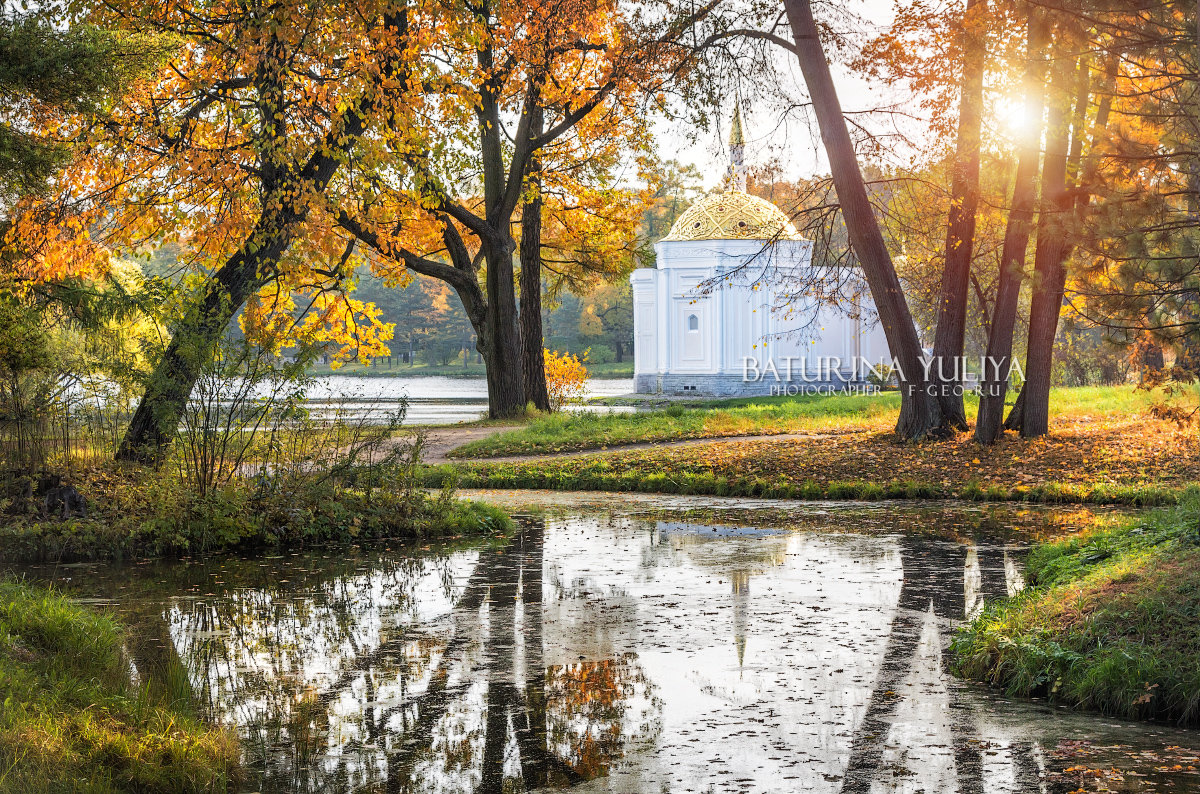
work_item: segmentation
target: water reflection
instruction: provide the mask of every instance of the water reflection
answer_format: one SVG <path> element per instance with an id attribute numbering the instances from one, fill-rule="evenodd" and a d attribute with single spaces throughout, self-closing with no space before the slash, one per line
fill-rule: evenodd
<path id="1" fill-rule="evenodd" d="M 1156 749 L 1187 742 L 1191 735 L 1052 713 L 1049 709 L 1007 704 L 947 676 L 945 649 L 952 626 L 986 602 L 1020 587 L 1021 533 L 1046 523 L 1038 514 L 985 511 L 823 509 L 767 528 L 752 515 L 705 522 L 603 513 L 528 520 L 513 537 L 471 546 L 342 551 L 267 559 L 113 568 L 36 569 L 116 604 L 137 630 L 129 651 L 139 674 L 164 693 L 190 694 L 242 732 L 253 777 L 247 790 L 270 792 L 504 792 L 565 789 L 620 792 L 1039 792 L 1064 766 L 1053 761 L 1059 740 L 1089 739 Z M 850 531 L 886 525 L 888 533 Z"/>

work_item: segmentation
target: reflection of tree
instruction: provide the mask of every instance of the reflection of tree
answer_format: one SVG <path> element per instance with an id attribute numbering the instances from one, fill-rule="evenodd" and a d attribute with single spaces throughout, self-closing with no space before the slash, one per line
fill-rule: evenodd
<path id="1" fill-rule="evenodd" d="M 448 557 L 432 555 L 328 565 L 326 579 L 314 569 L 273 576 L 214 574 L 208 567 L 185 574 L 194 584 L 182 587 L 177 578 L 163 592 L 196 592 L 195 599 L 147 599 L 133 623 L 142 629 L 129 649 L 140 671 L 186 667 L 213 713 L 240 725 L 256 787 L 264 791 L 419 791 L 438 787 L 475 788 L 481 792 L 575 784 L 607 770 L 610 757 L 621 752 L 626 711 L 618 701 L 627 694 L 649 703 L 649 685 L 633 657 L 545 671 L 542 614 L 544 526 L 531 523 L 509 540 L 480 548 L 470 569 L 470 554 L 457 557 L 459 587 L 454 587 Z M 428 601 L 440 592 L 449 597 L 446 613 L 428 615 Z M 239 586 L 224 589 L 218 584 L 227 578 Z"/>
<path id="2" fill-rule="evenodd" d="M 902 583 L 878 676 L 868 701 L 865 715 L 854 735 L 842 791 L 848 794 L 866 794 L 880 773 L 886 741 L 902 687 L 916 653 L 927 613 L 931 610 L 938 619 L 942 649 L 948 643 L 950 626 L 964 618 L 967 549 L 957 543 L 946 543 L 905 535 L 898 538 L 902 569 Z M 959 794 L 983 794 L 983 764 L 979 743 L 967 740 L 975 734 L 965 722 L 970 714 L 954 686 L 949 688 L 954 746 L 954 762 Z M 977 547 L 981 577 L 980 593 L 985 599 L 1006 596 L 1005 572 L 1002 547 L 990 543 Z"/>
<path id="3" fill-rule="evenodd" d="M 171 590 L 199 593 L 200 597 L 147 602 L 148 618 L 130 621 L 138 628 L 130 655 L 160 647 L 177 649 L 211 714 L 238 724 L 245 742 L 248 764 L 262 790 L 321 791 L 337 788 L 350 789 L 376 776 L 371 761 L 382 739 L 394 731 L 389 721 L 406 722 L 403 710 L 379 702 L 406 702 L 410 691 L 427 689 L 431 667 L 447 643 L 441 636 L 406 632 L 403 627 L 417 616 L 423 596 L 444 591 L 449 557 L 444 555 L 362 558 L 355 555 L 306 561 L 307 567 L 282 567 L 287 575 L 271 577 L 269 565 L 228 559 L 217 566 L 190 566 L 170 581 Z M 154 631 L 154 616 L 168 630 Z M 227 589 L 220 585 L 225 579 L 240 585 Z M 166 635 L 165 645 L 150 640 Z"/>
<path id="4" fill-rule="evenodd" d="M 573 785 L 607 772 L 612 759 L 622 754 L 625 744 L 639 734 L 644 720 L 633 726 L 627 723 L 629 701 L 651 702 L 650 684 L 632 656 L 547 668 L 543 666 L 542 606 L 544 522 L 529 523 L 502 553 L 482 556 L 477 568 L 489 584 L 486 663 L 488 687 L 479 794 L 499 794 L 505 787 L 505 749 L 515 743 L 521 782 L 525 788 Z M 524 686 L 519 686 L 518 671 L 524 671 Z"/>
<path id="5" fill-rule="evenodd" d="M 264 791 L 365 790 L 395 792 L 421 791 L 458 778 L 460 787 L 478 779 L 479 792 L 496 792 L 516 786 L 572 785 L 607 770 L 610 757 L 621 752 L 625 712 L 618 700 L 628 693 L 647 701 L 649 685 L 633 657 L 592 663 L 590 672 L 581 668 L 545 670 L 542 619 L 544 525 L 530 522 L 509 540 L 480 549 L 464 586 L 451 588 L 447 614 L 422 615 L 422 603 L 448 579 L 448 558 L 435 556 L 378 559 L 351 569 L 331 564 L 326 579 L 312 571 L 289 575 L 293 582 L 249 576 L 256 586 L 222 590 L 202 575 L 191 589 L 205 598 L 178 602 L 164 612 L 159 601 L 146 611 L 145 647 L 135 647 L 150 668 L 152 655 L 178 651 L 214 714 L 233 719 L 243 730 L 252 766 L 261 769 L 254 784 Z"/>
<path id="6" fill-rule="evenodd" d="M 546 719 L 546 672 L 544 666 L 543 597 L 545 522 L 541 521 L 521 535 L 523 560 L 521 597 L 524 634 L 525 707 L 518 716 L 516 734 L 521 754 L 523 777 L 528 787 L 537 787 L 549 784 L 552 765 L 549 755 Z"/>
<path id="7" fill-rule="evenodd" d="M 514 654 L 517 601 L 520 595 L 521 561 L 519 534 L 502 554 L 481 557 L 479 567 L 490 586 L 487 622 L 487 698 L 484 746 L 482 762 L 482 781 L 478 791 L 482 794 L 500 794 L 504 775 L 504 751 L 508 743 L 511 710 L 518 702 L 515 683 Z"/>
<path id="8" fill-rule="evenodd" d="M 391 794 L 411 791 L 413 770 L 418 758 L 432 746 L 439 721 L 446 715 L 454 698 L 461 694 L 466 684 L 450 687 L 451 666 L 459 660 L 472 636 L 471 627 L 478 619 L 480 609 L 487 598 L 490 585 L 489 575 L 494 575 L 498 567 L 496 561 L 509 547 L 484 549 L 454 608 L 451 637 L 447 643 L 423 693 L 403 706 L 400 734 L 393 742 L 387 756 L 387 791 Z"/>
<path id="9" fill-rule="evenodd" d="M 625 654 L 618 658 L 558 666 L 546 670 L 548 702 L 549 744 L 578 779 L 589 779 L 606 774 L 613 760 L 620 757 L 628 744 L 651 737 L 659 727 L 656 717 L 659 705 L 652 696 L 652 685 L 638 665 L 635 654 Z"/>
<path id="10" fill-rule="evenodd" d="M 190 703 L 194 696 L 188 678 L 187 670 L 180 658 L 171 636 L 170 627 L 158 606 L 142 604 L 137 608 L 128 611 L 124 617 L 126 624 L 130 629 L 125 647 L 137 673 L 139 684 L 152 699 Z"/>

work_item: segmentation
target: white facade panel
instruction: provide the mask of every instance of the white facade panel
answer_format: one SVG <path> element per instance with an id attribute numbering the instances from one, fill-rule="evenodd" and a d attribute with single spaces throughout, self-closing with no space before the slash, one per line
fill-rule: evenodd
<path id="1" fill-rule="evenodd" d="M 825 374 L 829 383 L 848 385 L 864 383 L 862 361 L 887 359 L 886 343 L 871 306 L 849 306 L 780 305 L 797 290 L 792 273 L 807 273 L 813 247 L 810 241 L 785 240 L 772 243 L 741 239 L 737 240 L 669 240 L 656 243 L 657 269 L 638 269 L 632 276 L 635 334 L 635 376 L 638 392 L 658 393 L 739 395 L 768 394 L 772 386 L 787 385 L 786 376 L 790 368 L 793 384 Z M 770 368 L 771 374 L 755 380 L 753 372 Z"/>

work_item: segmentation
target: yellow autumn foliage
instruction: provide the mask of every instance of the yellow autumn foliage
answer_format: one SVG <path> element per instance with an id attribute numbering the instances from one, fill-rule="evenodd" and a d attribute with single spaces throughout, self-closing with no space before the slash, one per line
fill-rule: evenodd
<path id="1" fill-rule="evenodd" d="M 549 400 L 552 410 L 559 411 L 564 405 L 581 403 L 584 398 L 588 376 L 586 365 L 588 350 L 580 358 L 567 353 L 560 354 L 556 351 L 544 350 L 544 366 Z"/>

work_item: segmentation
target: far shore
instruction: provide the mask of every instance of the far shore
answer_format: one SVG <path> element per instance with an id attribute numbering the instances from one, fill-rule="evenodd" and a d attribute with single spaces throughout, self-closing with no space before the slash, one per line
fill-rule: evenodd
<path id="1" fill-rule="evenodd" d="M 342 376 L 404 379 L 428 377 L 465 378 L 473 379 L 486 377 L 485 368 L 480 364 L 472 364 L 466 367 L 456 364 L 446 366 L 412 365 L 397 363 L 389 366 L 386 361 L 376 361 L 369 364 L 351 362 L 336 368 L 323 364 L 315 365 L 309 369 L 309 374 L 318 377 L 338 375 Z M 612 380 L 633 378 L 633 366 L 631 361 L 621 363 L 597 364 L 588 364 L 588 373 L 590 378 Z"/>

